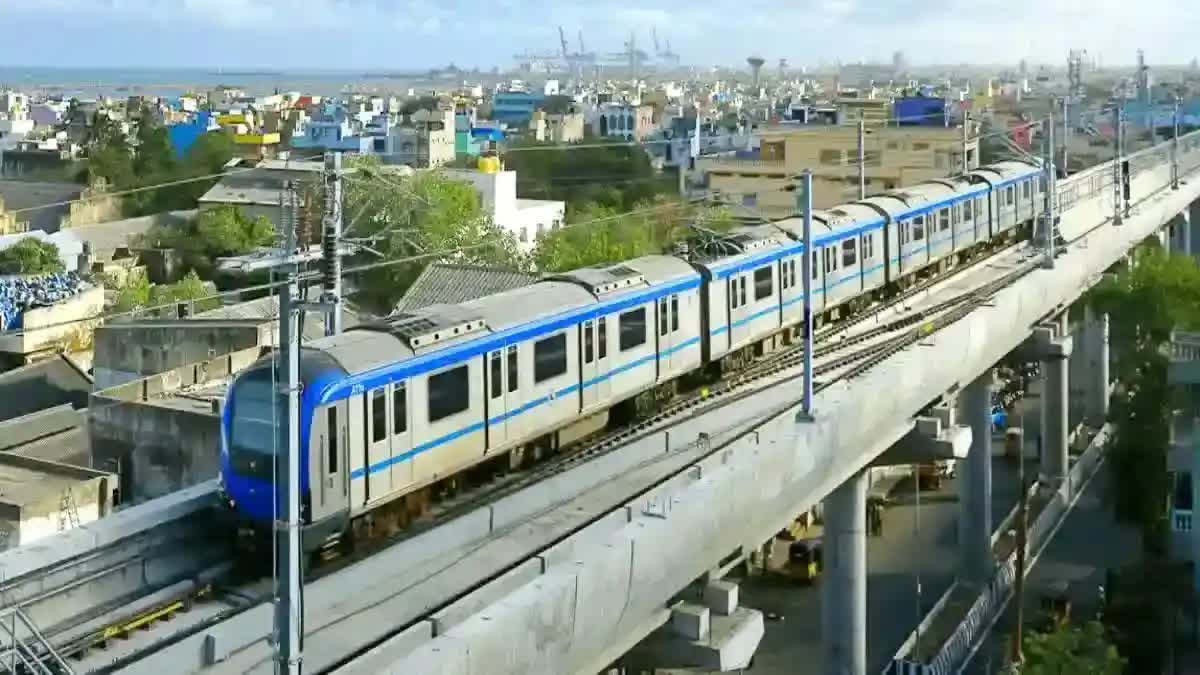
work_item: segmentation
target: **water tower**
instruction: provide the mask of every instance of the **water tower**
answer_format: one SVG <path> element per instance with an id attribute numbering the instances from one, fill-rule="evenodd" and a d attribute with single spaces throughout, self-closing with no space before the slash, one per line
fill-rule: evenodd
<path id="1" fill-rule="evenodd" d="M 753 78 L 753 89 L 757 96 L 760 86 L 760 80 L 761 70 L 765 62 L 765 59 L 759 56 L 750 56 L 746 60 L 751 69 Z"/>

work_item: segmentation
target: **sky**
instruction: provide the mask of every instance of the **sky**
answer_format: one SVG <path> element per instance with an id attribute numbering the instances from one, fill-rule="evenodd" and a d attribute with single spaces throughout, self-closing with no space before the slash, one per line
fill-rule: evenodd
<path id="1" fill-rule="evenodd" d="M 0 0 L 0 65 L 16 66 L 400 70 L 454 64 L 468 68 L 512 65 L 514 52 L 558 50 L 557 26 L 563 26 L 574 50 L 581 27 L 589 51 L 617 52 L 633 30 L 639 46 L 651 53 L 651 26 L 690 65 L 741 65 L 753 51 L 772 64 L 785 57 L 793 66 L 842 61 L 889 61 L 894 50 L 903 50 L 911 64 L 1014 63 L 1025 57 L 1032 63 L 1064 63 L 1068 48 L 1084 48 L 1108 65 L 1133 62 L 1138 46 L 1146 49 L 1149 63 L 1186 63 L 1200 51 L 1194 37 L 1200 30 L 1200 19 L 1185 10 L 1186 0 L 635 0 L 629 3 L 606 0 L 149 0 Z"/>

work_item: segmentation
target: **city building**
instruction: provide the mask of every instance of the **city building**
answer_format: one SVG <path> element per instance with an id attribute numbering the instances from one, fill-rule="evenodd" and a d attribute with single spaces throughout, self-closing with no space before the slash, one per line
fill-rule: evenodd
<path id="1" fill-rule="evenodd" d="M 319 179 L 323 166 L 323 161 L 280 159 L 269 159 L 261 162 L 249 171 L 242 171 L 225 176 L 197 200 L 200 211 L 226 206 L 235 206 L 245 217 L 252 218 L 264 216 L 278 227 L 281 221 L 281 202 L 285 182 L 291 181 L 299 186 L 298 193 L 307 193 L 303 186 L 315 184 Z M 301 204 L 301 210 L 316 208 L 311 205 Z"/>
<path id="2" fill-rule="evenodd" d="M 496 120 L 513 126 L 524 127 L 528 125 L 535 111 L 544 103 L 545 97 L 541 92 L 519 91 L 500 91 L 494 95 L 491 106 L 492 110 L 491 117 Z"/>
<path id="3" fill-rule="evenodd" d="M 593 135 L 604 138 L 619 138 L 627 140 L 644 140 L 654 129 L 654 107 L 647 105 L 636 105 L 621 103 L 605 103 L 596 109 L 591 123 Z"/>
<path id="4" fill-rule="evenodd" d="M 575 143 L 583 140 L 585 136 L 585 118 L 582 112 L 574 111 L 563 113 L 548 113 L 539 109 L 534 114 L 530 124 L 535 137 L 539 141 L 561 144 Z"/>
<path id="5" fill-rule="evenodd" d="M 561 201 L 526 199 L 517 197 L 517 172 L 505 170 L 495 157 L 484 157 L 479 160 L 479 168 L 475 170 L 447 169 L 443 172 L 451 178 L 471 183 L 480 194 L 484 210 L 496 225 L 513 235 L 524 252 L 532 251 L 539 237 L 562 226 L 565 215 L 565 203 Z"/>
<path id="6" fill-rule="evenodd" d="M 317 113 L 313 114 L 305 126 L 304 136 L 293 136 L 290 142 L 292 148 L 304 156 L 310 156 L 326 151 L 338 151 L 367 154 L 373 152 L 375 147 L 373 138 L 357 134 L 350 116 L 344 107 L 333 103 L 325 103 Z"/>
<path id="7" fill-rule="evenodd" d="M 763 132 L 757 156 L 719 157 L 699 160 L 697 168 L 704 176 L 709 190 L 722 199 L 751 208 L 768 217 L 784 217 L 795 213 L 795 196 L 787 188 L 794 184 L 805 168 L 814 172 L 813 200 L 815 208 L 826 208 L 858 199 L 857 126 L 835 127 L 802 127 L 787 129 L 777 128 Z M 963 149 L 963 134 L 960 128 L 926 127 L 869 127 L 865 145 L 864 158 L 867 194 L 876 194 L 926 180 L 945 177 L 960 172 Z M 972 139 L 966 146 L 968 167 L 978 167 L 978 139 Z"/>
<path id="8" fill-rule="evenodd" d="M 456 156 L 456 116 L 454 108 L 440 103 L 436 108 L 418 110 L 407 116 L 403 123 L 390 127 L 387 132 L 385 162 L 391 164 L 402 164 L 417 168 L 429 168 L 442 166 L 453 162 Z"/>

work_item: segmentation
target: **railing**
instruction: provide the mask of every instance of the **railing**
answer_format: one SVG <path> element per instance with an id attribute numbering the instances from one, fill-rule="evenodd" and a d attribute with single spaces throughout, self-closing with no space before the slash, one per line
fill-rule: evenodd
<path id="1" fill-rule="evenodd" d="M 733 169 L 756 168 L 770 169 L 784 172 L 787 168 L 785 160 L 726 157 L 703 158 L 698 164 L 698 168 L 710 168 L 714 169 L 727 168 Z"/>
<path id="2" fill-rule="evenodd" d="M 70 675 L 74 672 L 19 607 L 11 607 L 0 611 L 0 671 L 13 675 L 23 672 L 41 675 Z"/>
<path id="3" fill-rule="evenodd" d="M 1172 361 L 1189 362 L 1196 361 L 1200 361 L 1200 333 L 1184 332 L 1173 332 L 1169 348 L 1169 355 Z"/>

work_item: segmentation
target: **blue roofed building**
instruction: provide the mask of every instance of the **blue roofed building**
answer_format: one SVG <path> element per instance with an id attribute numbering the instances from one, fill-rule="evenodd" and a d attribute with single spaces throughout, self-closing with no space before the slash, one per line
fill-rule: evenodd
<path id="1" fill-rule="evenodd" d="M 326 103 L 308 122 L 303 136 L 294 137 L 291 141 L 291 147 L 298 151 L 338 151 L 358 153 L 369 153 L 375 150 L 374 138 L 358 134 L 351 118 L 344 107 L 338 104 Z"/>
<path id="2" fill-rule="evenodd" d="M 944 126 L 946 122 L 947 106 L 947 101 L 939 97 L 919 96 L 897 97 L 893 104 L 894 118 L 900 126 Z"/>
<path id="3" fill-rule="evenodd" d="M 208 111 L 196 112 L 189 121 L 172 124 L 167 127 L 168 139 L 177 157 L 181 158 L 185 156 L 202 134 L 218 128 L 213 122 L 212 116 Z"/>
<path id="4" fill-rule="evenodd" d="M 496 121 L 501 122 L 514 126 L 527 126 L 536 110 L 545 102 L 545 96 L 540 92 L 516 91 L 503 91 L 495 94 L 492 103 L 492 116 Z"/>

